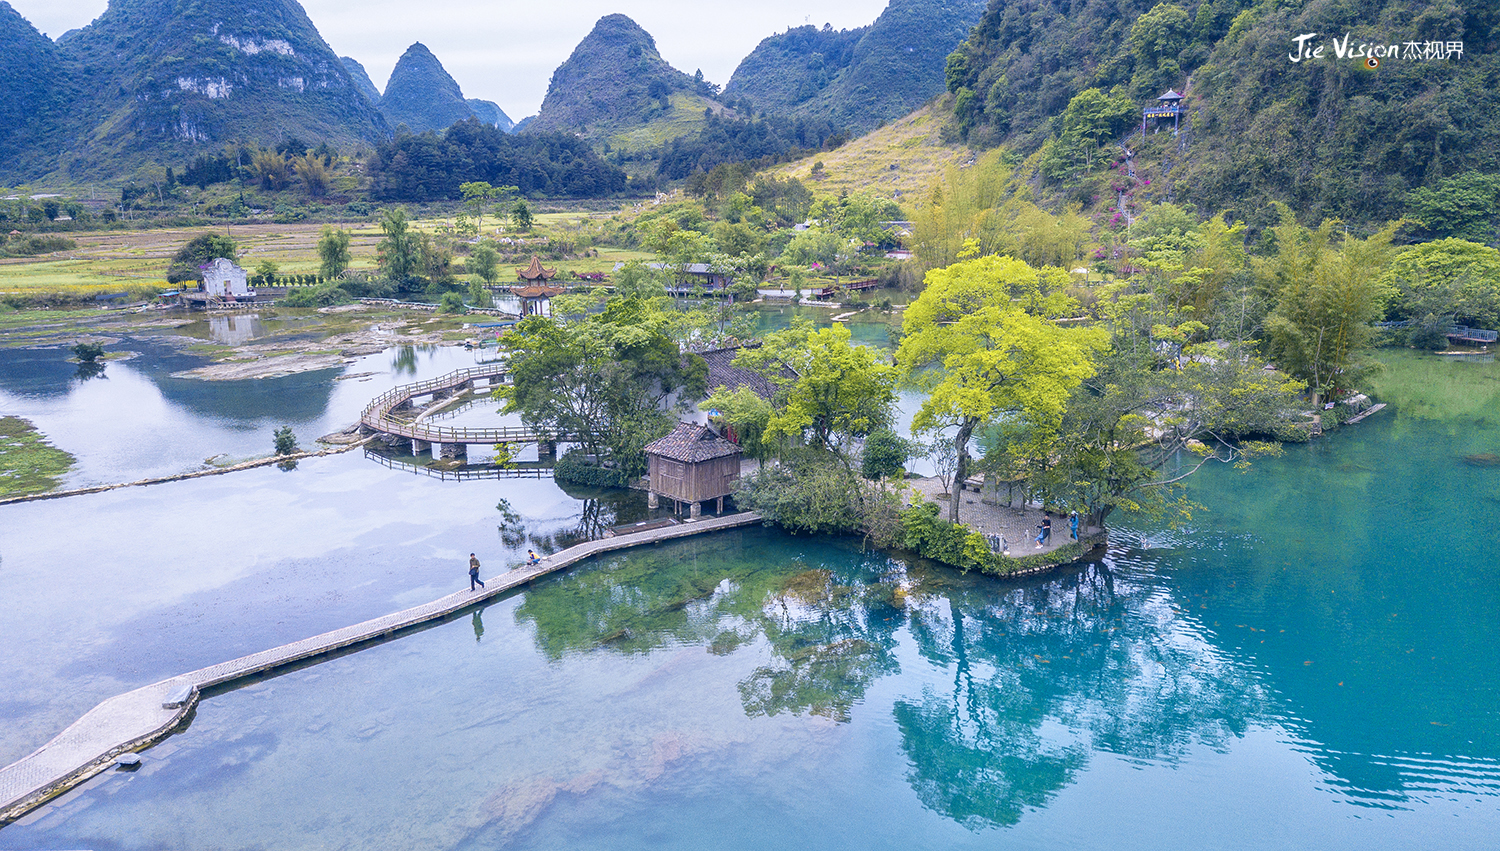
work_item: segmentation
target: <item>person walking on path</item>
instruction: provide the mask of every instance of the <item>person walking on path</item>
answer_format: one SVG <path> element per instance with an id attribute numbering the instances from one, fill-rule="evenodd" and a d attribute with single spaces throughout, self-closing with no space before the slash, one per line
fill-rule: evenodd
<path id="1" fill-rule="evenodd" d="M 1043 520 L 1038 525 L 1039 533 L 1036 539 L 1036 548 L 1042 548 L 1050 541 L 1051 527 L 1051 522 L 1050 517 L 1044 515 Z"/>
<path id="2" fill-rule="evenodd" d="M 479 579 L 479 575 L 480 563 L 475 554 L 471 552 L 469 562 L 469 576 L 471 584 L 471 592 L 475 590 L 476 582 L 479 588 L 485 587 L 485 583 Z"/>
<path id="3" fill-rule="evenodd" d="M 1079 517 L 1077 510 L 1071 512 L 1070 517 L 1070 529 L 1072 541 L 1078 541 Z"/>

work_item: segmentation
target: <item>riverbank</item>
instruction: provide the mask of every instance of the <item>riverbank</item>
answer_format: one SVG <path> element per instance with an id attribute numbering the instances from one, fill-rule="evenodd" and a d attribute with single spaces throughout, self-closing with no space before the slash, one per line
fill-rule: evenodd
<path id="1" fill-rule="evenodd" d="M 365 445 L 376 438 L 374 436 L 328 449 L 269 456 L 226 466 L 134 481 L 47 492 L 19 495 L 0 499 L 0 506 L 106 492 L 131 487 L 140 487 L 218 475 L 282 464 L 294 464 L 300 460 L 340 454 Z M 0 466 L 0 469 L 9 470 L 10 466 Z M 4 475 L 0 473 L 0 482 L 4 482 Z M 0 454 L 0 463 L 5 458 Z M 0 419 L 0 427 L 5 420 Z"/>

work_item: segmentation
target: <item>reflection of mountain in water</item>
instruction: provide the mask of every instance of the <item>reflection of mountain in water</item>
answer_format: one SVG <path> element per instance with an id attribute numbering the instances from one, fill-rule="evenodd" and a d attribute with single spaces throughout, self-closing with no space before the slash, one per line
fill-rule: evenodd
<path id="1" fill-rule="evenodd" d="M 62 349 L 6 349 L 0 352 L 0 390 L 19 395 L 46 398 L 56 398 L 66 396 L 74 383 L 78 370 L 78 365 L 69 361 L 70 354 Z"/>
<path id="2" fill-rule="evenodd" d="M 112 351 L 138 351 L 140 357 L 108 364 L 105 370 L 135 371 L 156 385 L 163 397 L 202 417 L 259 428 L 265 420 L 294 424 L 320 418 L 327 409 L 339 367 L 275 378 L 234 381 L 206 381 L 171 377 L 174 373 L 204 365 L 205 360 L 159 343 L 134 339 L 108 348 Z M 65 397 L 79 386 L 81 375 L 77 364 L 68 361 L 69 353 L 61 349 L 9 349 L 0 358 L 0 390 L 27 396 L 55 399 Z"/>
<path id="3" fill-rule="evenodd" d="M 259 427 L 262 421 L 296 423 L 318 419 L 327 410 L 332 392 L 333 380 L 343 369 L 335 368 L 273 378 L 232 381 L 208 381 L 174 378 L 169 375 L 150 374 L 151 378 L 166 398 L 198 414 L 216 419 L 242 422 L 246 428 Z"/>

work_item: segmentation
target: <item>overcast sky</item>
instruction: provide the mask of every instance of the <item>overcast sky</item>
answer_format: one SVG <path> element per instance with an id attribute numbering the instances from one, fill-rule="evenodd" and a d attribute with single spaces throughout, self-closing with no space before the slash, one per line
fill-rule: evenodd
<path id="1" fill-rule="evenodd" d="M 537 112 L 552 73 L 602 15 L 625 13 L 653 35 L 664 59 L 689 74 L 701 68 L 708 79 L 723 86 L 739 62 L 764 38 L 794 25 L 831 23 L 837 30 L 869 24 L 882 12 L 888 0 L 742 0 L 738 2 L 687 2 L 680 0 L 426 0 L 416 3 L 405 0 L 302 0 L 307 13 L 336 54 L 352 57 L 364 65 L 378 88 L 383 89 L 395 62 L 413 41 L 422 41 L 438 58 L 468 96 L 496 101 L 514 121 Z M 40 30 L 55 39 L 68 30 L 85 26 L 105 10 L 107 0 L 9 0 L 10 4 Z"/>

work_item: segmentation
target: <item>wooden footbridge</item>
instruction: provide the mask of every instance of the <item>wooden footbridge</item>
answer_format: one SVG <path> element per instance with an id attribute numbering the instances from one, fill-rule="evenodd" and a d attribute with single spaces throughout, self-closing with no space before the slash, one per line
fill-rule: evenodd
<path id="1" fill-rule="evenodd" d="M 633 532 L 581 543 L 547 557 L 537 565 L 518 566 L 489 580 L 479 591 L 460 590 L 431 602 L 147 685 L 104 701 L 35 752 L 0 770 L 0 827 L 116 764 L 121 756 L 150 747 L 190 721 L 201 695 L 231 688 L 251 677 L 275 675 L 302 665 L 356 650 L 450 619 L 544 576 L 560 571 L 591 556 L 712 532 L 745 527 L 761 523 L 759 515 L 747 512 Z"/>
<path id="2" fill-rule="evenodd" d="M 453 372 L 433 379 L 395 387 L 373 400 L 361 413 L 360 430 L 365 435 L 381 434 L 411 440 L 413 455 L 428 451 L 437 446 L 441 457 L 455 459 L 466 458 L 468 445 L 521 444 L 536 443 L 543 454 L 551 454 L 563 436 L 544 434 L 525 426 L 474 428 L 438 426 L 425 422 L 422 415 L 410 416 L 416 409 L 414 401 L 426 397 L 435 402 L 480 386 L 496 386 L 509 382 L 508 366 L 503 362 L 494 362 Z"/>

